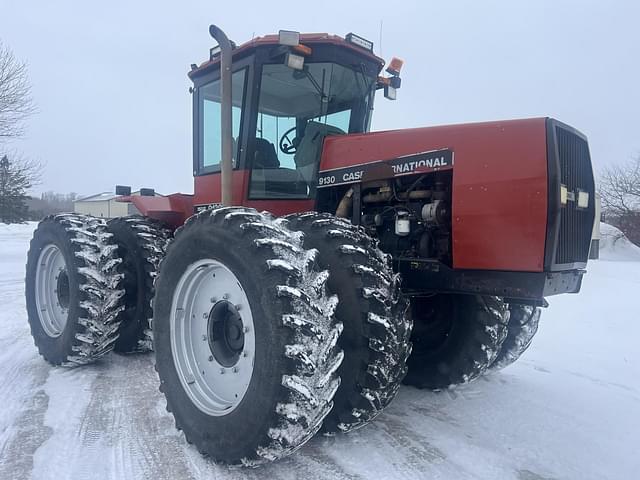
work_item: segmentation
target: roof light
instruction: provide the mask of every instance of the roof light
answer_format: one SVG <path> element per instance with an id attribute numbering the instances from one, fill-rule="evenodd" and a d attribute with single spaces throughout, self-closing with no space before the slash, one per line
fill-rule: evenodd
<path id="1" fill-rule="evenodd" d="M 297 53 L 306 56 L 310 56 L 312 53 L 312 49 L 309 47 L 305 45 L 300 44 L 293 47 L 291 48 Z"/>
<path id="2" fill-rule="evenodd" d="M 127 196 L 131 195 L 131 188 L 130 186 L 116 185 L 115 190 L 115 194 L 118 196 Z"/>
<path id="3" fill-rule="evenodd" d="M 386 70 L 389 74 L 396 76 L 398 76 L 399 75 L 404 63 L 404 61 L 396 57 L 393 57 L 388 66 Z"/>
<path id="4" fill-rule="evenodd" d="M 348 33 L 345 37 L 345 40 L 348 42 L 373 52 L 373 42 L 372 42 L 352 33 Z"/>
<path id="5" fill-rule="evenodd" d="M 288 67 L 297 70 L 303 70 L 304 66 L 304 57 L 290 52 L 286 54 L 285 63 Z"/>
<path id="6" fill-rule="evenodd" d="M 279 44 L 282 45 L 292 46 L 294 47 L 299 44 L 300 37 L 300 33 L 295 31 L 279 30 Z"/>
<path id="7" fill-rule="evenodd" d="M 209 59 L 211 60 L 215 57 L 220 55 L 221 51 L 221 47 L 218 45 L 215 46 L 210 48 L 210 52 L 209 50 L 210 55 Z"/>

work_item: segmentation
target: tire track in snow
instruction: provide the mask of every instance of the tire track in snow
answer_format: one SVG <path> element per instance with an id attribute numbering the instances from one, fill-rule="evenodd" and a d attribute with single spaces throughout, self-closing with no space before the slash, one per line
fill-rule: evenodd
<path id="1" fill-rule="evenodd" d="M 51 368 L 38 355 L 28 328 L 24 303 L 24 281 L 15 269 L 12 275 L 6 275 L 0 285 L 3 302 L 2 329 L 0 333 L 0 392 L 2 392 L 2 407 L 0 411 L 0 479 L 27 479 L 33 467 L 33 456 L 38 447 L 46 441 L 52 432 L 44 424 L 44 416 L 48 403 L 48 398 L 42 389 Z"/>
<path id="2" fill-rule="evenodd" d="M 44 426 L 49 428 L 51 433 L 47 439 L 36 451 L 33 457 L 33 466 L 32 479 L 37 480 L 76 478 L 99 478 L 99 476 L 82 476 L 81 466 L 87 453 L 80 441 L 79 432 L 79 427 L 89 401 L 91 388 L 97 376 L 96 368 L 68 369 L 63 367 L 51 368 L 50 373 L 44 385 L 44 392 L 48 397 L 48 404 L 44 416 Z"/>
<path id="3" fill-rule="evenodd" d="M 28 406 L 15 421 L 11 427 L 11 437 L 0 449 L 0 479 L 25 479 L 29 477 L 33 468 L 33 457 L 38 448 L 52 435 L 52 429 L 44 425 L 44 418 L 48 403 L 48 397 L 43 390 L 38 390 L 28 402 Z"/>
<path id="4" fill-rule="evenodd" d="M 188 479 L 192 477 L 183 459 L 183 452 L 171 419 L 167 414 L 159 415 L 158 409 L 151 407 L 164 400 L 157 389 L 158 382 L 151 360 L 151 355 L 135 355 L 125 356 L 111 355 L 101 363 L 99 372 L 93 385 L 87 407 L 82 417 L 78 432 L 83 451 L 83 457 L 88 460 L 78 464 L 78 478 L 90 478 L 97 470 L 102 472 L 100 478 L 124 479 L 129 478 L 173 478 Z"/>

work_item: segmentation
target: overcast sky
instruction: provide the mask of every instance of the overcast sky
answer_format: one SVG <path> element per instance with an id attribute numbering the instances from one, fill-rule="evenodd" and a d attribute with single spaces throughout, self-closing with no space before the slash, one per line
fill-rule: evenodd
<path id="1" fill-rule="evenodd" d="M 625 161 L 640 151 L 640 1 L 545 0 L 461 1 L 294 1 L 109 1 L 105 2 L 0 0 L 0 38 L 18 57 L 28 63 L 34 98 L 40 112 L 30 119 L 27 135 L 12 146 L 46 163 L 43 183 L 36 191 L 93 193 L 112 189 L 116 183 L 152 187 L 163 193 L 191 192 L 191 101 L 187 73 L 190 64 L 205 60 L 214 41 L 208 36 L 209 23 L 218 23 L 237 44 L 280 29 L 345 34 L 351 31 L 374 41 L 377 52 L 387 59 L 396 55 L 404 59 L 403 84 L 395 103 L 378 96 L 373 124 L 375 130 L 536 116 L 553 116 L 587 133 L 596 170 L 610 163 Z"/>

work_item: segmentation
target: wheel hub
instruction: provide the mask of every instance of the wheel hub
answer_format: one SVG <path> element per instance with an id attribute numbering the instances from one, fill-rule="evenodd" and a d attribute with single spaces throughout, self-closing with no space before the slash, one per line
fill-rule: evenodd
<path id="1" fill-rule="evenodd" d="M 70 292 L 69 289 L 69 278 L 66 270 L 59 271 L 58 277 L 56 283 L 56 292 L 58 303 L 63 309 L 68 309 L 69 305 Z"/>
<path id="2" fill-rule="evenodd" d="M 52 338 L 60 337 L 67 323 L 67 319 L 70 302 L 70 288 L 69 277 L 63 253 L 55 244 L 48 244 L 41 251 L 36 269 L 35 294 L 35 299 L 41 325 L 46 335 Z"/>
<path id="3" fill-rule="evenodd" d="M 182 274 L 174 291 L 170 319 L 171 348 L 176 371 L 185 392 L 197 408 L 208 415 L 217 416 L 227 415 L 237 407 L 246 393 L 252 377 L 256 346 L 254 325 L 251 306 L 241 283 L 234 273 L 222 263 L 213 259 L 202 259 L 188 266 Z"/>
<path id="4" fill-rule="evenodd" d="M 215 303 L 209 315 L 207 331 L 208 335 L 209 347 L 214 357 L 218 363 L 224 367 L 232 367 L 237 363 L 244 348 L 244 326 L 237 307 L 227 300 L 223 300 Z"/>

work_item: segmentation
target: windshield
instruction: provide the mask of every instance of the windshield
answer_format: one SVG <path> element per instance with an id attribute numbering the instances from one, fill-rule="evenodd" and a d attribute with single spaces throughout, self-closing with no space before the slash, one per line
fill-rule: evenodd
<path id="1" fill-rule="evenodd" d="M 374 83 L 374 78 L 364 76 L 361 70 L 327 62 L 306 64 L 304 70 L 294 70 L 283 64 L 264 65 L 261 79 L 255 148 L 250 190 L 251 198 L 309 198 L 314 194 L 318 163 L 323 140 L 326 136 L 366 131 Z"/>

